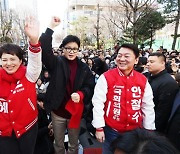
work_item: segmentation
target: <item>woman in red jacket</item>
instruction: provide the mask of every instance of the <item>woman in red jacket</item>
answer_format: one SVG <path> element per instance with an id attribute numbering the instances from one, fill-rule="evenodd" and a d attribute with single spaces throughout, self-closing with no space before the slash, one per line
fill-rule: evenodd
<path id="1" fill-rule="evenodd" d="M 32 18 L 28 18 L 25 27 L 25 32 L 29 39 L 28 61 L 27 68 L 22 64 L 23 58 L 23 50 L 18 46 L 14 44 L 5 44 L 0 47 L 0 56 L 2 64 L 2 68 L 0 68 L 0 154 L 33 154 L 37 133 L 37 115 L 36 94 L 35 83 L 39 76 L 42 68 L 41 61 L 41 50 L 39 42 L 38 44 L 39 34 L 39 23 Z"/>

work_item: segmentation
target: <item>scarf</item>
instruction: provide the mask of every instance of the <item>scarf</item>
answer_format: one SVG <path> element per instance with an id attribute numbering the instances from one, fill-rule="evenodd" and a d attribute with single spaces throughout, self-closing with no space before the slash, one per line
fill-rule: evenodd
<path id="1" fill-rule="evenodd" d="M 7 98 L 9 95 L 11 90 L 15 90 L 11 88 L 14 88 L 18 80 L 22 79 L 25 75 L 26 71 L 26 67 L 22 65 L 21 65 L 16 72 L 12 74 L 8 74 L 4 69 L 0 68 L 0 98 L 2 98 L 7 99 Z"/>
<path id="2" fill-rule="evenodd" d="M 65 108 L 71 115 L 70 122 L 69 120 L 68 128 L 74 129 L 78 129 L 80 127 L 81 119 L 84 107 L 83 98 L 84 98 L 84 94 L 81 92 L 80 91 L 76 92 L 80 95 L 80 102 L 78 103 L 73 102 L 72 99 L 69 100 L 66 105 Z"/>

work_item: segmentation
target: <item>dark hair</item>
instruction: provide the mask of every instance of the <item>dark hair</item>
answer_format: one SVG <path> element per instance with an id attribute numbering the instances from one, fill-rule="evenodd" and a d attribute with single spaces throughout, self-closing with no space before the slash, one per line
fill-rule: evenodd
<path id="1" fill-rule="evenodd" d="M 139 57 L 139 59 L 138 64 L 142 65 L 146 65 L 147 63 L 147 58 L 145 57 Z"/>
<path id="2" fill-rule="evenodd" d="M 23 60 L 24 51 L 21 49 L 22 48 L 17 45 L 9 43 L 5 44 L 4 45 L 0 47 L 0 56 L 1 58 L 3 53 L 14 55 L 15 55 L 21 60 Z"/>
<path id="3" fill-rule="evenodd" d="M 165 136 L 160 135 L 156 132 L 150 131 L 143 129 L 138 129 L 124 133 L 116 139 L 115 139 L 111 145 L 111 146 L 114 151 L 117 150 L 121 150 L 127 154 L 179 154 L 179 152 L 177 150 L 169 141 Z"/>
<path id="4" fill-rule="evenodd" d="M 154 52 L 148 55 L 150 56 L 147 57 L 153 56 L 157 56 L 159 58 L 160 56 L 165 63 L 166 63 L 166 57 L 163 53 L 159 52 Z"/>
<path id="5" fill-rule="evenodd" d="M 79 49 L 80 45 L 80 40 L 77 36 L 71 35 L 69 35 L 65 37 L 62 42 L 59 48 L 61 48 L 65 46 L 67 44 L 71 42 L 73 42 L 77 43 Z"/>
<path id="6" fill-rule="evenodd" d="M 138 46 L 133 44 L 127 44 L 129 43 L 125 44 L 127 43 L 123 44 L 122 44 L 119 49 L 118 52 L 123 46 L 123 48 L 127 48 L 132 50 L 136 58 L 140 57 L 139 56 L 139 51 Z"/>

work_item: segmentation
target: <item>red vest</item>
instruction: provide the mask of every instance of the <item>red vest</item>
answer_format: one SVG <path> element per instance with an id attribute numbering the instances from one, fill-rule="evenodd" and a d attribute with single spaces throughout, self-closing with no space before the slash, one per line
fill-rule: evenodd
<path id="1" fill-rule="evenodd" d="M 106 124 L 107 125 L 116 130 L 120 132 L 124 132 L 135 129 L 135 128 L 142 127 L 142 123 L 143 117 L 141 109 L 142 103 L 142 99 L 144 94 L 145 86 L 147 81 L 146 77 L 139 73 L 133 70 L 130 76 L 126 76 L 117 68 L 115 68 L 104 73 L 104 75 L 107 81 L 108 91 L 107 96 L 107 100 L 105 103 L 105 114 L 104 116 Z"/>
<path id="2" fill-rule="evenodd" d="M 36 96 L 35 83 L 29 82 L 25 76 L 15 84 L 11 84 L 11 91 L 7 98 L 8 99 L 0 98 L 0 136 L 11 136 L 13 130 L 18 138 L 33 126 L 37 121 L 37 116 L 38 114 L 36 102 Z"/>

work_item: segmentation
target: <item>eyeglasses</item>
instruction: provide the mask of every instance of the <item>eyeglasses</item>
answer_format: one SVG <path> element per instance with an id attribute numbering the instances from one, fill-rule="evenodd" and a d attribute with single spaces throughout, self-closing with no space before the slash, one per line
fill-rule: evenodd
<path id="1" fill-rule="evenodd" d="M 64 47 L 63 50 L 64 48 L 67 52 L 71 53 L 70 52 L 76 53 L 80 50 L 77 48 Z"/>

